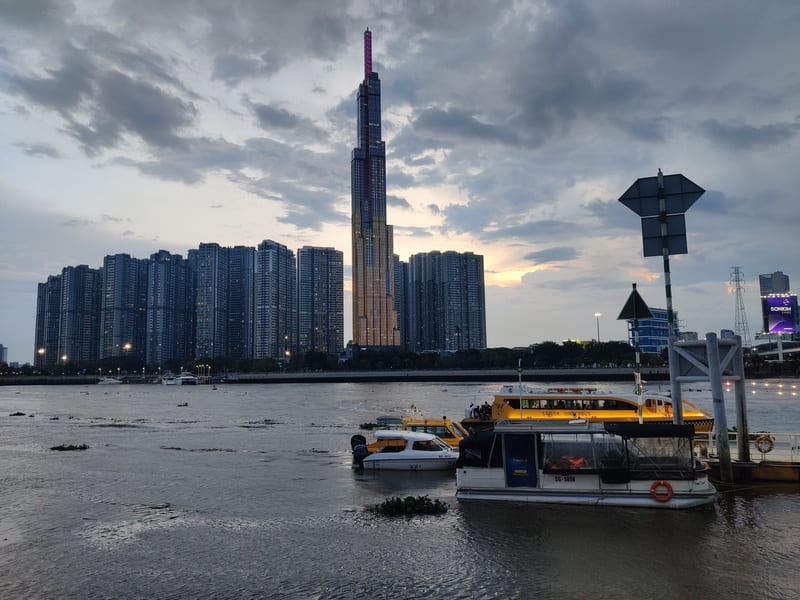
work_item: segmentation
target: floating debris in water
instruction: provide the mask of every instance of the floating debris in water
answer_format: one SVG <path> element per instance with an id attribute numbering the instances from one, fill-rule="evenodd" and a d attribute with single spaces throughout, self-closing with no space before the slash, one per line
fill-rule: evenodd
<path id="1" fill-rule="evenodd" d="M 403 499 L 396 497 L 386 499 L 383 503 L 370 508 L 373 512 L 387 516 L 404 516 L 418 514 L 437 514 L 446 512 L 449 506 L 444 502 L 438 499 L 432 501 L 427 495 L 418 497 L 408 496 Z"/>
<path id="2" fill-rule="evenodd" d="M 26 413 L 17 411 L 18 412 L 10 413 L 9 416 L 26 416 Z"/>
<path id="3" fill-rule="evenodd" d="M 176 405 L 178 407 L 188 407 L 188 402 L 184 402 Z"/>
<path id="4" fill-rule="evenodd" d="M 62 445 L 51 447 L 50 450 L 57 451 L 71 451 L 86 450 L 90 447 L 86 444 L 75 445 L 69 444 L 62 444 Z"/>

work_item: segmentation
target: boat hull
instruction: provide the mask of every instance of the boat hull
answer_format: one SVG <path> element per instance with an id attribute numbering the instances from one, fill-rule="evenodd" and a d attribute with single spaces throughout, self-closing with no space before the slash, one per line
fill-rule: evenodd
<path id="1" fill-rule="evenodd" d="M 423 458 L 407 457 L 409 458 L 382 457 L 378 455 L 370 455 L 365 458 L 362 463 L 365 470 L 396 471 L 442 471 L 455 469 L 456 457 L 436 458 Z"/>
<path id="2" fill-rule="evenodd" d="M 532 490 L 479 490 L 461 489 L 455 494 L 458 500 L 500 501 L 526 503 L 567 504 L 580 505 L 680 509 L 694 508 L 713 504 L 716 499 L 716 493 L 697 495 L 681 496 L 677 494 L 667 502 L 661 502 L 653 499 L 649 493 L 605 493 L 587 492 L 581 493 Z"/>

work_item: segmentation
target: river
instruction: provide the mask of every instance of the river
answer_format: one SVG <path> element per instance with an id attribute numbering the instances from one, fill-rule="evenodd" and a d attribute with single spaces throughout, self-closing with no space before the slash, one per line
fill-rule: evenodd
<path id="1" fill-rule="evenodd" d="M 711 509 L 684 511 L 459 502 L 455 497 L 455 476 L 449 473 L 359 473 L 351 467 L 349 437 L 379 415 L 406 413 L 413 404 L 426 415 L 460 418 L 469 402 L 489 400 L 499 383 L 338 383 L 170 387 L 154 385 L 0 387 L 0 598 L 274 598 L 278 599 L 489 598 L 795 598 L 800 596 L 800 484 L 758 484 L 723 493 Z M 761 381 L 747 384 L 750 430 L 800 431 L 798 381 Z M 380 517 L 365 509 L 391 496 L 425 495 L 447 502 L 450 510 L 440 515 L 397 518 Z M 711 411 L 710 391 L 699 384 L 684 392 L 687 399 Z M 49 448 L 61 444 L 88 444 L 86 451 L 56 452 Z M 735 423 L 732 394 L 726 393 L 729 424 Z M 601 383 L 597 387 L 629 392 L 630 385 Z"/>

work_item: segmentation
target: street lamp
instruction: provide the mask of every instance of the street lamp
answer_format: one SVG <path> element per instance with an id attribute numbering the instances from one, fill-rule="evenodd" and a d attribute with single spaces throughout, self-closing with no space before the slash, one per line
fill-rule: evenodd
<path id="1" fill-rule="evenodd" d="M 597 342 L 600 343 L 600 334 L 599 319 L 602 315 L 602 313 L 596 312 L 594 315 L 596 319 L 597 327 Z"/>

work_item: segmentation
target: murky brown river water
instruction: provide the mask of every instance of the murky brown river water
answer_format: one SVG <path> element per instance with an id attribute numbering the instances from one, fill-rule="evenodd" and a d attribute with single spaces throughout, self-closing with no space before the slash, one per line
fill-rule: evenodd
<path id="1" fill-rule="evenodd" d="M 391 383 L 387 384 L 309 384 L 172 387 L 152 385 L 0 387 L 0 598 L 509 598 L 796 598 L 800 596 L 800 485 L 760 485 L 722 494 L 713 509 L 688 511 L 462 503 L 455 499 L 455 476 L 448 473 L 359 474 L 352 469 L 349 440 L 360 424 L 385 414 L 403 414 L 413 403 L 426 414 L 459 418 L 470 401 L 490 399 L 496 384 Z M 748 399 L 751 430 L 800 431 L 800 398 L 759 385 Z M 443 515 L 395 519 L 376 516 L 364 508 L 392 496 L 424 495 L 444 500 L 451 508 Z M 686 397 L 710 411 L 710 393 L 698 388 Z M 53 452 L 50 446 L 85 443 L 91 447 L 83 452 Z"/>

